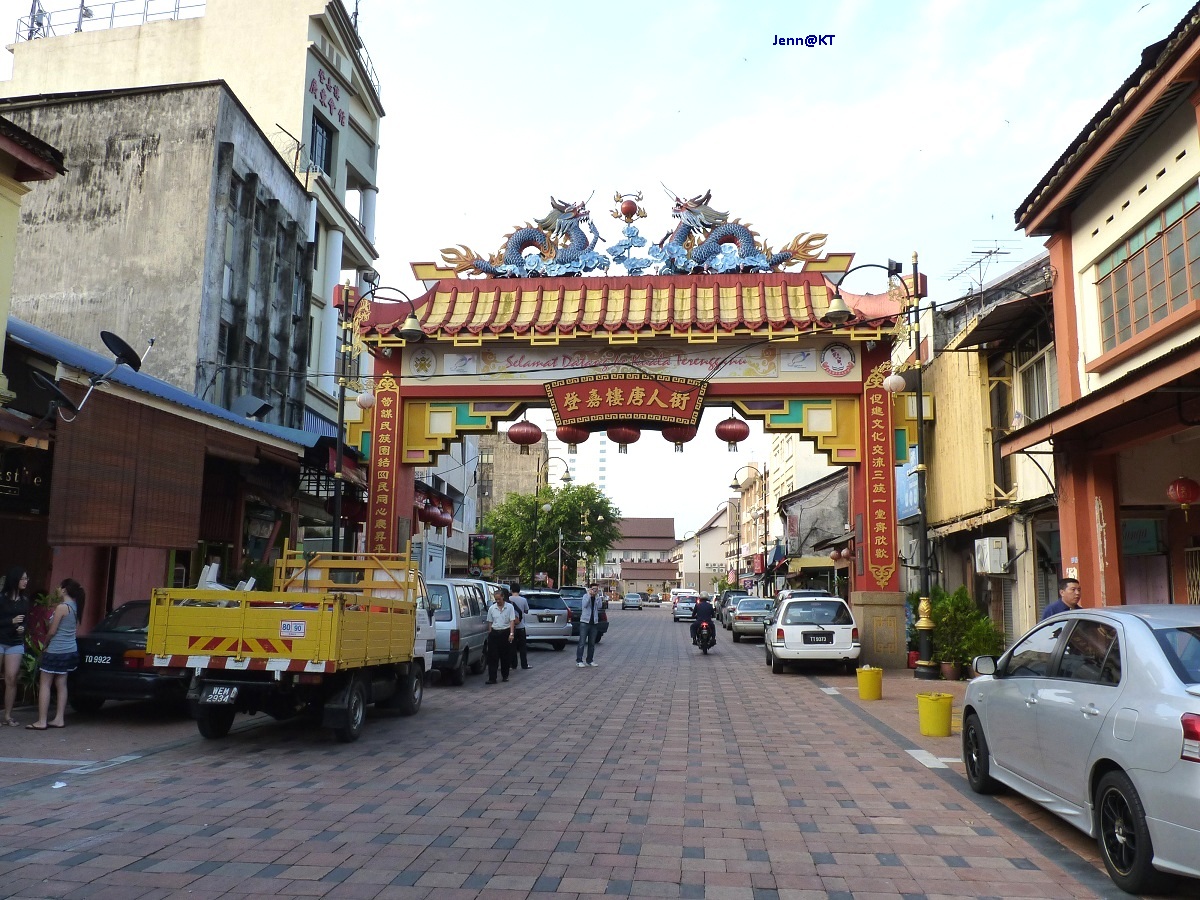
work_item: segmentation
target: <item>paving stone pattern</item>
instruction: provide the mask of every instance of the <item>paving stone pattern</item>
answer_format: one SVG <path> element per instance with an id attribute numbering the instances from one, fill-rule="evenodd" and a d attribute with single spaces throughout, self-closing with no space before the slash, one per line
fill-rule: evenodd
<path id="1" fill-rule="evenodd" d="M 9 897 L 115 898 L 281 896 L 348 898 L 467 898 L 627 896 L 721 900 L 790 900 L 794 898 L 1081 898 L 1111 895 L 1102 877 L 1078 879 L 1045 853 L 1041 831 L 1014 829 L 898 746 L 895 733 L 822 690 L 821 673 L 771 676 L 759 642 L 730 643 L 727 631 L 708 657 L 690 645 L 686 623 L 673 624 L 665 610 L 618 611 L 596 654 L 599 668 L 576 669 L 573 653 L 534 647 L 529 669 L 494 687 L 473 676 L 463 688 L 431 685 L 416 718 L 373 713 L 361 741 L 347 746 L 303 724 L 262 721 L 215 742 L 196 738 L 94 774 L 62 776 L 68 786 L 54 790 L 48 777 L 9 788 L 0 807 L 0 892 Z"/>

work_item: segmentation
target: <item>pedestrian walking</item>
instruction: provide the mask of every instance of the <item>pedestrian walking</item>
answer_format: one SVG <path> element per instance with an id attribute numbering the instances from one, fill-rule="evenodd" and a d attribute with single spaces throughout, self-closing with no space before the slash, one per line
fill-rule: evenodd
<path id="1" fill-rule="evenodd" d="M 53 612 L 47 634 L 48 642 L 40 660 L 38 697 L 39 717 L 35 723 L 25 726 L 29 730 L 42 730 L 65 727 L 64 715 L 67 698 L 67 675 L 78 667 L 78 656 L 76 638 L 78 618 L 85 601 L 85 591 L 75 579 L 65 579 L 59 589 L 60 602 Z M 48 721 L 51 685 L 56 692 L 56 718 Z"/>
<path id="2" fill-rule="evenodd" d="M 593 583 L 588 586 L 588 593 L 583 599 L 581 607 L 581 616 L 577 649 L 577 667 L 595 667 L 600 664 L 594 662 L 595 638 L 599 628 L 599 618 L 603 600 L 599 593 L 599 586 Z"/>
<path id="3" fill-rule="evenodd" d="M 511 645 L 514 639 L 516 616 L 513 606 L 507 600 L 507 588 L 498 588 L 494 594 L 495 602 L 488 608 L 487 619 L 488 626 L 487 649 L 488 678 L 484 684 L 495 684 L 498 667 L 504 681 L 508 681 L 512 654 Z"/>
<path id="4" fill-rule="evenodd" d="M 518 617 L 514 634 L 512 664 L 514 669 L 519 665 L 521 669 L 532 669 L 528 662 L 526 636 L 526 622 L 530 609 L 528 601 L 520 592 L 521 588 L 519 583 L 513 582 L 510 586 L 510 600 Z"/>
<path id="5" fill-rule="evenodd" d="M 4 694 L 3 717 L 0 724 L 15 726 L 19 724 L 12 715 L 16 697 L 20 668 L 25 650 L 25 621 L 30 605 L 28 594 L 29 575 L 23 567 L 15 566 L 10 569 L 0 592 L 0 651 L 3 655 Z"/>
<path id="6" fill-rule="evenodd" d="M 1046 607 L 1041 617 L 1042 620 L 1059 613 L 1079 608 L 1081 604 L 1081 588 L 1079 580 L 1072 577 L 1060 579 L 1058 585 L 1059 598 Z"/>

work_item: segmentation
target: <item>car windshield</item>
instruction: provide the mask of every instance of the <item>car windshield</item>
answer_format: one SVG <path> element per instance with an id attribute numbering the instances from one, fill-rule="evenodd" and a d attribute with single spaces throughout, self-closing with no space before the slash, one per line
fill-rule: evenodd
<path id="1" fill-rule="evenodd" d="M 429 598 L 435 608 L 434 621 L 452 621 L 453 617 L 450 603 L 448 586 L 443 584 L 427 584 Z"/>
<path id="2" fill-rule="evenodd" d="M 1184 684 L 1200 684 L 1200 626 L 1187 628 L 1170 628 L 1158 629 L 1155 634 L 1168 660 Z"/>
<path id="3" fill-rule="evenodd" d="M 522 595 L 525 596 L 531 611 L 540 610 L 562 610 L 567 608 L 566 604 L 560 596 L 552 595 Z"/>
<path id="4" fill-rule="evenodd" d="M 581 587 L 563 587 L 560 592 L 561 596 L 567 599 L 582 599 L 586 594 L 586 589 Z"/>
<path id="5" fill-rule="evenodd" d="M 626 594 L 625 597 L 627 599 L 641 599 L 639 594 Z"/>
<path id="6" fill-rule="evenodd" d="M 792 602 L 787 605 L 782 615 L 781 624 L 786 625 L 853 625 L 853 619 L 847 606 L 841 600 L 806 600 Z"/>
<path id="7" fill-rule="evenodd" d="M 737 602 L 737 609 L 739 612 L 750 611 L 760 611 L 771 610 L 774 605 L 772 600 L 768 599 L 745 599 Z"/>
<path id="8" fill-rule="evenodd" d="M 130 633 L 144 633 L 148 632 L 149 604 L 143 603 L 127 603 L 109 614 L 96 629 L 96 631 Z"/>

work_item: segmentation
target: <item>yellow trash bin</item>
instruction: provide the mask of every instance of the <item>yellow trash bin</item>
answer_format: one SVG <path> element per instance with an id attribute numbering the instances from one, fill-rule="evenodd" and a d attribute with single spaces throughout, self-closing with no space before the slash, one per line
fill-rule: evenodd
<path id="1" fill-rule="evenodd" d="M 882 687 L 883 669 L 865 666 L 857 669 L 857 683 L 860 700 L 869 701 L 882 700 Z"/>
<path id="2" fill-rule="evenodd" d="M 951 726 L 953 695 L 942 693 L 919 693 L 917 695 L 920 733 L 924 736 L 939 737 L 949 737 L 951 733 Z"/>

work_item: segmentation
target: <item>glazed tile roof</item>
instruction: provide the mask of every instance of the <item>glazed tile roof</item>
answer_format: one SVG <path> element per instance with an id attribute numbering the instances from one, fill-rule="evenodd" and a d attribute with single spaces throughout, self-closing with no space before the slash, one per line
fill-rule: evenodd
<path id="1" fill-rule="evenodd" d="M 428 336 L 458 339 L 480 339 L 501 335 L 553 341 L 561 337 L 638 337 L 797 332 L 819 327 L 830 296 L 824 276 L 817 272 L 576 278 L 484 279 L 449 279 L 440 281 L 414 302 L 416 316 Z M 394 306 L 380 304 L 377 310 L 391 321 L 368 321 L 366 331 L 385 337 L 399 330 L 403 317 L 395 318 Z M 862 314 L 894 316 L 899 310 L 884 294 L 882 304 L 869 301 Z M 856 298 L 842 294 L 852 307 Z"/>

